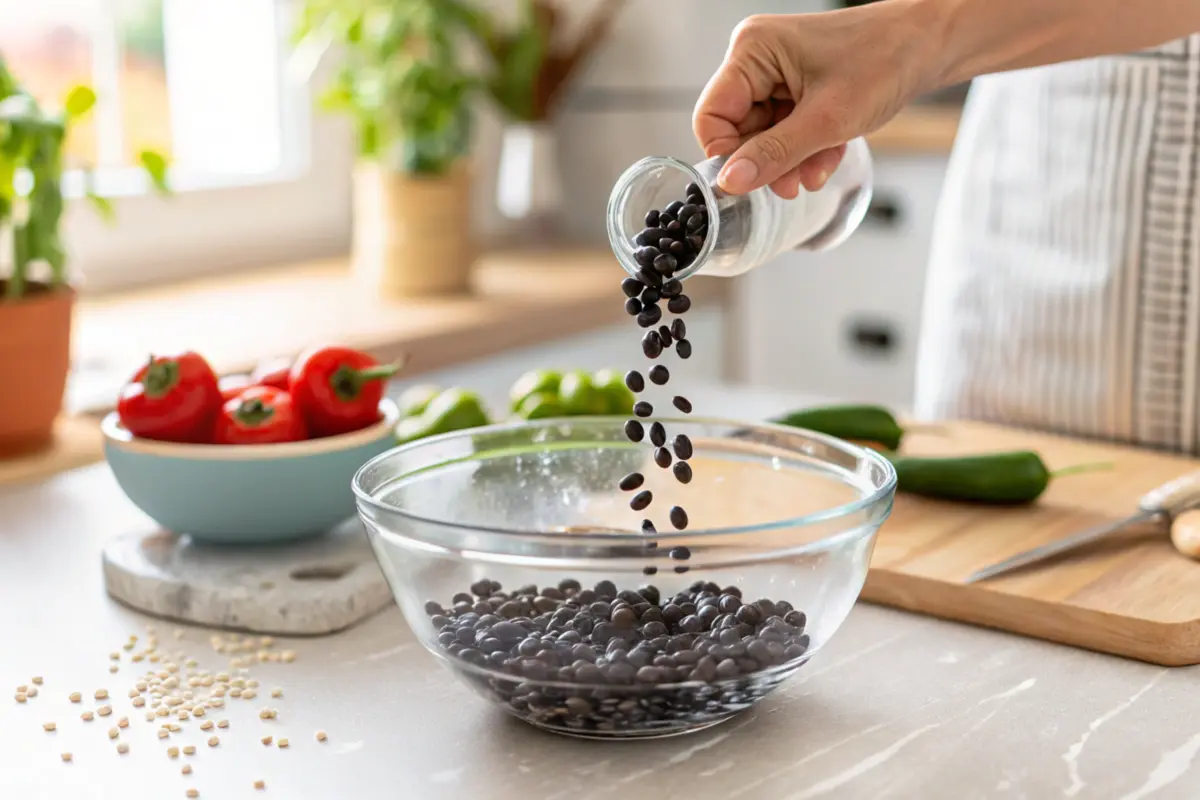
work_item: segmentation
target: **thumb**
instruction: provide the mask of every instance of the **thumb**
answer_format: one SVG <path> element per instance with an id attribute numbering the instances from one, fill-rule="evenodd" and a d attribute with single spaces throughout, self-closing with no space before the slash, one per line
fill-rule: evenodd
<path id="1" fill-rule="evenodd" d="M 731 156 L 718 177 L 718 183 L 723 190 L 731 194 L 743 194 L 773 183 L 799 166 L 816 153 L 843 143 L 846 139 L 838 136 L 835 127 L 820 118 L 829 116 L 813 112 L 810 105 L 798 104 L 786 118 L 748 140 Z"/>

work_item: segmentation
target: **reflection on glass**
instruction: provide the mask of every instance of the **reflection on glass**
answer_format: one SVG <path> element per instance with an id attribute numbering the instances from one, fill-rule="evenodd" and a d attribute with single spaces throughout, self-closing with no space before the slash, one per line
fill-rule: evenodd
<path id="1" fill-rule="evenodd" d="M 145 148 L 167 153 L 172 152 L 171 107 L 165 64 L 165 40 L 163 22 L 163 0 L 117 0 L 117 28 L 121 54 L 120 81 L 121 118 L 124 137 L 121 162 L 125 164 L 136 164 L 139 152 Z"/>

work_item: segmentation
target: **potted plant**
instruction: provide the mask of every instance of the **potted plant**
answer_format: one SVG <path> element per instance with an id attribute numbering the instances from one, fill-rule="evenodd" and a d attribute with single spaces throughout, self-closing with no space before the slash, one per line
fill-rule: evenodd
<path id="1" fill-rule="evenodd" d="M 488 93 L 507 119 L 502 145 L 497 186 L 497 204 L 501 213 L 513 223 L 513 237 L 526 243 L 555 244 L 562 240 L 564 208 L 554 118 L 569 85 L 595 50 L 604 41 L 626 0 L 602 0 L 574 37 L 564 37 L 565 15 L 556 0 L 521 0 L 515 22 L 508 26 L 477 12 L 471 27 L 490 57 L 491 67 L 486 83 Z"/>
<path id="2" fill-rule="evenodd" d="M 301 8 L 297 53 L 319 54 L 335 46 L 342 52 L 340 70 L 321 100 L 325 108 L 347 114 L 354 122 L 360 164 L 355 173 L 353 248 L 354 269 L 376 280 L 383 293 L 394 297 L 466 292 L 476 254 L 470 231 L 470 172 L 467 161 L 471 130 L 470 97 L 478 82 L 464 65 L 460 38 L 463 7 L 454 0 L 307 0 Z"/>
<path id="3" fill-rule="evenodd" d="M 24 90 L 0 56 L 0 458 L 36 451 L 50 444 L 54 422 L 60 410 L 69 367 L 71 318 L 75 294 L 68 277 L 68 255 L 59 232 L 64 206 L 63 182 L 65 146 L 73 124 L 90 112 L 97 98 L 89 87 L 77 86 L 68 93 L 61 109 L 45 110 Z M 140 160 L 157 188 L 165 191 L 166 160 L 160 154 L 144 150 Z M 89 191 L 90 203 L 107 218 L 112 216 L 109 200 Z"/>

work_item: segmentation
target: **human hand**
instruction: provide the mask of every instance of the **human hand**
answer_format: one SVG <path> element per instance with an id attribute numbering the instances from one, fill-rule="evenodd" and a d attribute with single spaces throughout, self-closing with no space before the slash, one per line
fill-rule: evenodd
<path id="1" fill-rule="evenodd" d="M 802 186 L 811 192 L 820 189 L 839 164 L 848 141 L 880 128 L 917 94 L 936 86 L 936 27 L 923 23 L 915 0 L 890 0 L 851 9 L 811 14 L 759 15 L 747 18 L 734 31 L 726 57 L 702 93 L 693 116 L 693 130 L 707 157 L 731 155 L 717 180 L 723 190 L 739 195 L 767 185 L 783 198 L 795 198 Z"/>

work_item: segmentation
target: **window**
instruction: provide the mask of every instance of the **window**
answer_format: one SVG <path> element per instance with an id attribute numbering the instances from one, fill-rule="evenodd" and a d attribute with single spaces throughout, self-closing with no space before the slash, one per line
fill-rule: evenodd
<path id="1" fill-rule="evenodd" d="M 85 82 L 97 90 L 98 104 L 88 121 L 75 130 L 68 152 L 71 164 L 93 166 L 97 188 L 116 199 L 117 221 L 106 224 L 80 202 L 71 207 L 64 230 L 73 266 L 88 289 L 101 289 L 263 264 L 308 259 L 344 252 L 349 236 L 349 183 L 353 152 L 346 128 L 340 121 L 312 114 L 312 94 L 288 68 L 286 43 L 291 26 L 289 0 L 0 0 L 0 50 L 19 79 L 43 103 L 58 104 L 72 85 Z M 156 197 L 135 167 L 140 150 L 162 150 L 170 156 L 173 197 Z M 82 190 L 81 172 L 67 186 Z"/>

